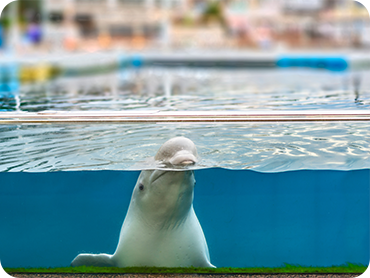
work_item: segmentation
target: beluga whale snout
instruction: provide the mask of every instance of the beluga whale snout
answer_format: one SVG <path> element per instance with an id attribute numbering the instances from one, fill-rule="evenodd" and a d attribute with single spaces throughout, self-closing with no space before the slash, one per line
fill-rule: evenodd
<path id="1" fill-rule="evenodd" d="M 185 137 L 176 137 L 169 140 L 162 145 L 155 156 L 155 160 L 164 163 L 168 163 L 174 165 L 182 165 L 182 166 L 195 164 L 198 160 L 197 161 L 197 156 L 198 156 L 195 144 L 189 139 Z"/>
<path id="2" fill-rule="evenodd" d="M 176 137 L 169 140 L 162 145 L 154 157 L 156 161 L 170 166 L 168 168 L 152 170 L 143 170 L 140 174 L 132 194 L 130 204 L 124 221 L 121 230 L 118 245 L 113 255 L 107 254 L 80 254 L 72 261 L 71 266 L 85 265 L 90 266 L 115 266 L 119 267 L 140 266 L 169 267 L 216 267 L 211 264 L 207 243 L 202 229 L 193 207 L 193 200 L 195 180 L 193 171 L 187 169 L 187 165 L 193 165 L 199 160 L 195 144 L 190 139 L 183 137 Z M 172 171 L 170 165 L 184 167 L 179 171 Z"/>

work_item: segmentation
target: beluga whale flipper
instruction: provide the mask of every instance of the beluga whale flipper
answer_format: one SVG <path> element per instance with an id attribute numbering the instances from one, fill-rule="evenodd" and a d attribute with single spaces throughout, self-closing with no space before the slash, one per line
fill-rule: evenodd
<path id="1" fill-rule="evenodd" d="M 118 245 L 114 254 L 80 254 L 72 261 L 71 266 L 85 265 L 90 266 L 114 266 L 118 267 L 139 266 L 172 267 L 216 267 L 211 264 L 208 247 L 204 234 L 193 207 L 193 198 L 195 181 L 193 171 L 185 169 L 178 170 L 163 169 L 159 170 L 143 170 L 140 174 L 132 194 L 131 201 L 121 229 Z M 176 137 L 169 140 L 162 145 L 155 156 L 155 160 L 162 163 L 182 167 L 197 163 L 197 151 L 193 141 L 184 137 Z"/>

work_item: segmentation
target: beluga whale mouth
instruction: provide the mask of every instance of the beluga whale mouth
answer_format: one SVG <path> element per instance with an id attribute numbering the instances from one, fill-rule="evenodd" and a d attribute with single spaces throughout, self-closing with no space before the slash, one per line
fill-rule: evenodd
<path id="1" fill-rule="evenodd" d="M 114 266 L 119 267 L 142 266 L 167 267 L 216 267 L 211 264 L 207 243 L 204 234 L 193 207 L 193 200 L 195 180 L 193 171 L 188 169 L 187 166 L 197 164 L 198 156 L 195 144 L 190 139 L 183 137 L 175 137 L 164 143 L 159 149 L 154 158 L 156 162 L 162 163 L 170 168 L 153 169 L 141 171 L 131 197 L 131 201 L 124 221 L 121 230 L 118 245 L 114 254 L 80 254 L 72 261 L 71 266 L 85 265 L 90 266 Z M 172 170 L 180 167 L 180 171 Z"/>

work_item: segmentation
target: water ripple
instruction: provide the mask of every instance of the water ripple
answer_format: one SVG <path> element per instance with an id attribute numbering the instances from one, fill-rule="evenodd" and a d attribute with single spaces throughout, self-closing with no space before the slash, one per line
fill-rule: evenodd
<path id="1" fill-rule="evenodd" d="M 161 144 L 173 136 L 186 136 L 192 139 L 197 146 L 200 159 L 197 167 L 222 167 L 232 169 L 251 169 L 268 172 L 304 169 L 333 169 L 344 170 L 370 168 L 370 123 L 346 123 L 303 123 L 219 124 L 215 125 L 199 124 L 127 125 L 103 125 L 15 126 L 4 128 L 0 131 L 0 171 L 34 171 L 38 172 L 68 170 L 98 170 L 105 169 L 114 170 L 131 169 L 155 155 Z"/>
<path id="2" fill-rule="evenodd" d="M 252 70 L 180 69 L 151 69 L 145 68 L 141 70 L 128 70 L 108 75 L 89 77 L 80 77 L 60 78 L 45 84 L 22 86 L 18 97 L 10 95 L 0 96 L 0 111 L 9 111 L 18 110 L 35 112 L 46 110 L 130 110 L 134 109 L 179 110 L 240 110 L 263 109 L 285 110 L 300 109 L 370 109 L 370 72 L 355 73 L 362 78 L 359 89 L 354 84 L 354 73 L 336 73 L 314 70 Z"/>
<path id="3" fill-rule="evenodd" d="M 187 136 L 196 143 L 201 158 L 197 167 L 223 167 L 233 169 L 252 169 L 260 171 L 279 171 L 303 169 L 338 169 L 342 170 L 370 168 L 370 123 L 287 123 L 201 124 L 158 124 L 140 125 L 106 124 L 86 125 L 0 126 L 0 171 L 52 171 L 109 169 L 114 170 L 145 166 L 146 160 L 154 155 L 162 143 L 174 136 Z M 360 88 L 353 88 L 353 73 L 333 73 L 322 71 L 298 70 L 266 71 L 199 69 L 145 69 L 141 70 L 128 70 L 104 76 L 61 78 L 46 84 L 23 86 L 17 96 L 0 95 L 0 111 L 24 111 L 63 110 L 71 111 L 82 110 L 159 110 L 163 111 L 192 110 L 261 110 L 366 109 L 370 109 L 370 72 L 361 72 L 362 80 Z"/>

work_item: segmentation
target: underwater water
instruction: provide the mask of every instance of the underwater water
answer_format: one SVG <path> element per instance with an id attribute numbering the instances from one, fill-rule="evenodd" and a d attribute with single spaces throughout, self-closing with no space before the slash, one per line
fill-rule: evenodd
<path id="1" fill-rule="evenodd" d="M 328 266 L 344 264 L 348 262 L 367 265 L 369 261 L 369 194 L 370 170 L 337 171 L 331 170 L 306 170 L 271 173 L 263 173 L 250 170 L 231 170 L 214 168 L 195 171 L 196 184 L 194 198 L 194 208 L 203 229 L 208 245 L 212 264 L 221 267 L 281 266 L 285 263 L 309 266 Z M 51 173 L 0 173 L 2 184 L 0 188 L 0 256 L 3 267 L 47 267 L 68 266 L 74 257 L 81 252 L 96 253 L 113 253 L 117 245 L 120 231 L 139 172 L 135 171 L 79 171 L 63 172 Z"/>
<path id="2" fill-rule="evenodd" d="M 165 141 L 174 136 L 186 136 L 196 143 L 199 156 L 198 164 L 194 168 L 196 181 L 194 207 L 207 240 L 212 264 L 222 267 L 280 266 L 284 263 L 312 266 L 327 266 L 354 263 L 369 264 L 369 252 L 370 122 L 272 122 L 268 123 L 173 124 L 169 123 L 153 124 L 0 125 L 0 259 L 3 267 L 46 267 L 67 266 L 79 252 L 113 253 L 117 245 L 119 234 L 139 172 Z M 370 108 L 370 83 L 369 72 L 334 72 L 303 70 L 260 71 L 207 69 L 131 69 L 112 74 L 89 77 L 63 77 L 44 84 L 32 84 L 21 86 L 19 94 L 0 94 L 0 111 L 22 111 L 35 112 L 47 110 L 88 111 L 154 111 L 295 110 L 337 109 L 362 111 Z"/>

